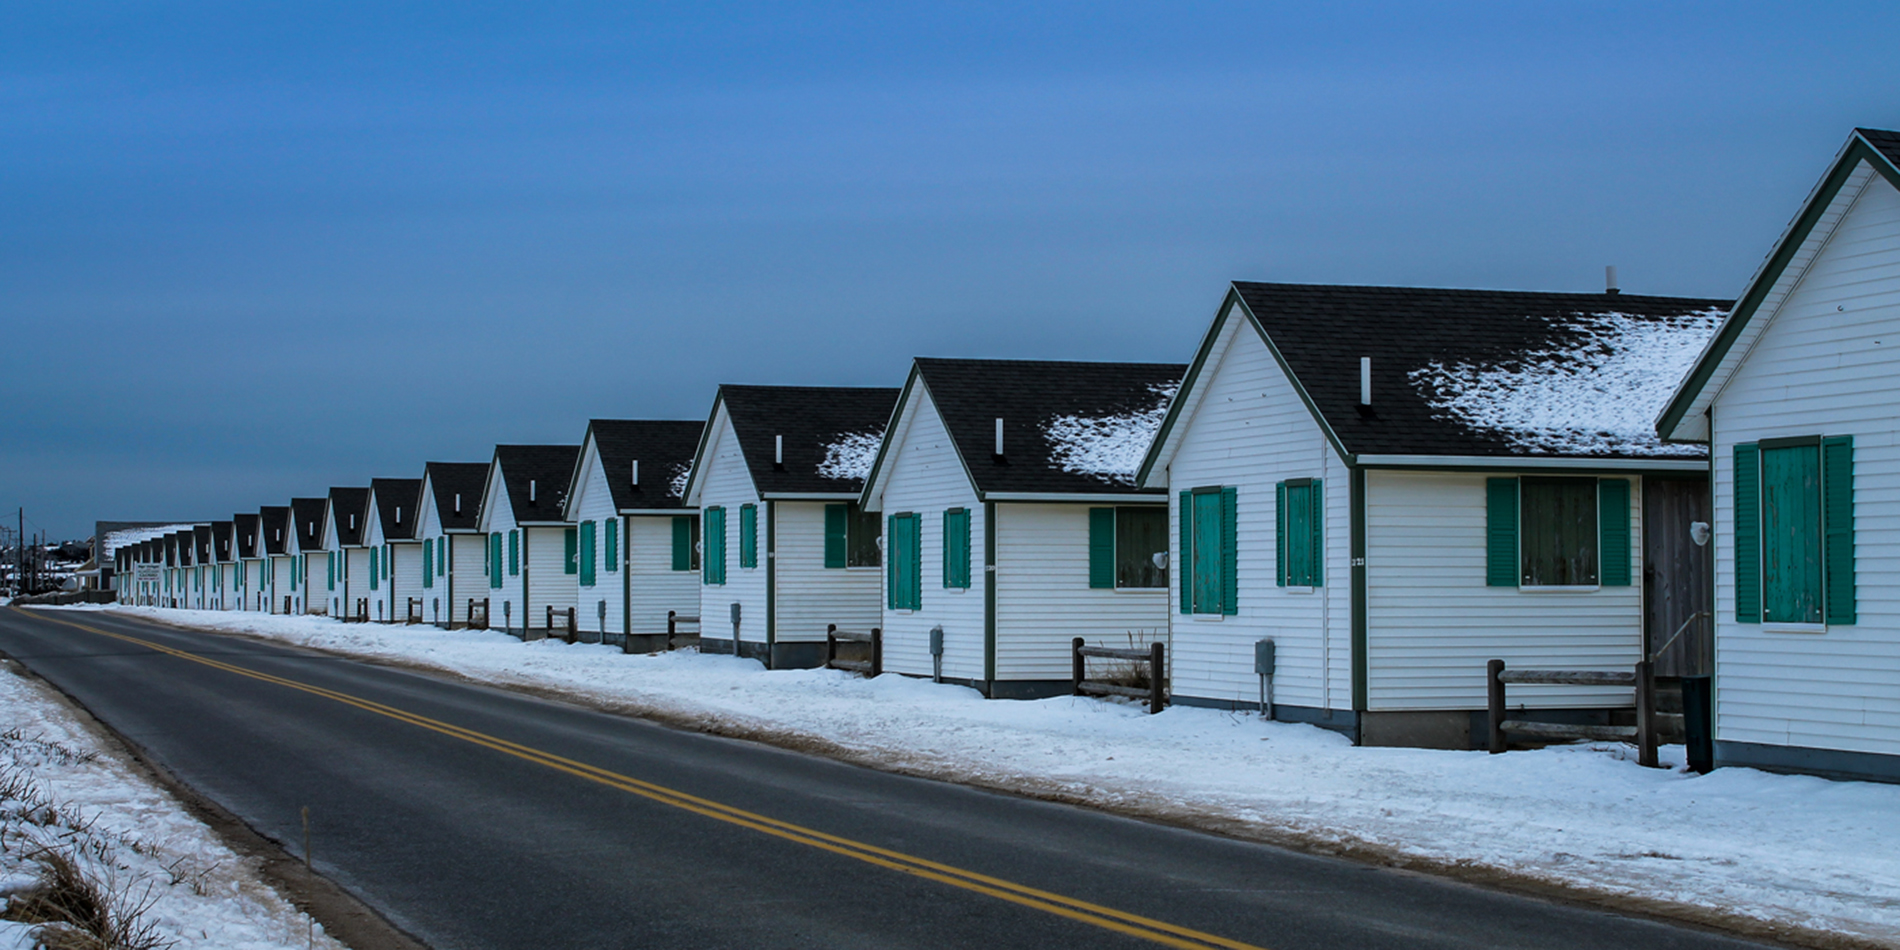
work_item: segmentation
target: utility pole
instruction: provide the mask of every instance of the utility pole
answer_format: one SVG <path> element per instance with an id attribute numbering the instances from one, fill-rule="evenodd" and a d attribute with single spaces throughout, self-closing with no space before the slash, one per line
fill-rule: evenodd
<path id="1" fill-rule="evenodd" d="M 14 580 L 15 595 L 24 595 L 25 543 L 23 512 L 23 506 L 18 508 L 16 512 L 17 516 L 18 532 L 15 537 L 16 545 L 16 558 L 17 562 Z"/>

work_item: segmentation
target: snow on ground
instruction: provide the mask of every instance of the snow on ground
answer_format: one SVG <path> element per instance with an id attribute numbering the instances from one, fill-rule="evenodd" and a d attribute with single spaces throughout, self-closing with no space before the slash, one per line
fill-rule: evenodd
<path id="1" fill-rule="evenodd" d="M 1626 746 L 1611 744 L 1574 745 L 1507 754 L 1354 747 L 1341 736 L 1310 726 L 1264 721 L 1253 715 L 1177 706 L 1151 717 L 1137 706 L 1068 697 L 1029 702 L 984 700 L 973 690 L 891 675 L 869 680 L 835 671 L 766 671 L 755 662 L 691 652 L 632 657 L 603 646 L 517 641 L 502 633 L 339 623 L 326 618 L 76 605 L 65 610 L 112 609 L 199 627 L 244 632 L 337 652 L 421 664 L 496 684 L 549 689 L 734 734 L 828 747 L 847 758 L 914 773 L 1022 790 L 1271 839 L 1292 839 L 1680 904 L 1782 924 L 1844 932 L 1900 947 L 1900 787 L 1724 768 L 1703 777 L 1680 769 L 1681 747 L 1663 750 L 1677 770 L 1641 769 Z"/>
<path id="2" fill-rule="evenodd" d="M 1051 458 L 1065 472 L 1092 476 L 1109 483 L 1131 485 L 1155 435 L 1163 422 L 1170 402 L 1178 390 L 1178 382 L 1149 387 L 1156 401 L 1147 408 L 1104 416 L 1063 415 L 1054 417 L 1045 424 L 1043 432 L 1051 447 Z"/>
<path id="3" fill-rule="evenodd" d="M 817 474 L 823 478 L 861 481 L 867 477 L 874 462 L 882 440 L 882 431 L 841 434 L 825 447 L 825 456 L 816 469 Z"/>
<path id="4" fill-rule="evenodd" d="M 1652 318 L 1619 313 L 1579 314 L 1567 329 L 1581 336 L 1573 344 L 1525 352 L 1517 358 L 1491 365 L 1434 363 L 1410 373 L 1410 379 L 1424 391 L 1428 403 L 1475 429 L 1500 432 L 1520 449 L 1586 455 L 1617 454 L 1703 456 L 1705 446 L 1662 443 L 1655 430 L 1655 420 L 1722 321 L 1726 311 L 1709 310 L 1676 317 Z"/>
<path id="5" fill-rule="evenodd" d="M 20 891 L 39 877 L 30 855 L 44 845 L 73 846 L 82 856 L 82 866 L 132 901 L 151 900 L 146 916 L 153 936 L 181 947 L 257 950 L 306 946 L 313 924 L 259 877 L 251 862 L 229 850 L 212 830 L 190 815 L 176 799 L 126 762 L 77 719 L 73 710 L 47 686 L 0 670 L 0 706 L 5 732 L 0 734 L 0 773 L 29 780 L 30 791 L 15 782 L 0 790 L 0 892 Z M 0 920 L 0 950 L 30 946 L 31 927 Z M 314 927 L 314 946 L 341 949 L 341 945 Z"/>

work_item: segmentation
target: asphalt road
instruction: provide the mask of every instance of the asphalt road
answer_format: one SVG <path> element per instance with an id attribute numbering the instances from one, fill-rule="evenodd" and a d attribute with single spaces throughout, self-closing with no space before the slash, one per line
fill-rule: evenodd
<path id="1" fill-rule="evenodd" d="M 59 686 L 185 782 L 301 856 L 300 808 L 311 811 L 315 868 L 435 948 L 1090 947 L 1356 948 L 1731 948 L 1755 945 L 1692 929 L 1119 818 L 1090 811 L 891 774 L 348 659 L 99 613 L 0 609 L 0 650 Z"/>

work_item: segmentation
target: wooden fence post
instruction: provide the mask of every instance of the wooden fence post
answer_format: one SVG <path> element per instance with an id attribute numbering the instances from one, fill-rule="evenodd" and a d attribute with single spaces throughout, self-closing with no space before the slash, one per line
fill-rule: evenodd
<path id="1" fill-rule="evenodd" d="M 872 627 L 871 632 L 871 666 L 870 677 L 880 676 L 882 671 L 882 632 L 880 627 Z"/>
<path id="2" fill-rule="evenodd" d="M 1085 641 L 1083 637 L 1074 637 L 1072 641 L 1072 695 L 1080 696 L 1084 694 L 1081 685 L 1085 678 L 1085 659 L 1081 651 Z"/>
<path id="3" fill-rule="evenodd" d="M 1640 766 L 1653 768 L 1658 766 L 1657 731 L 1653 669 L 1652 661 L 1645 659 L 1636 664 L 1635 674 L 1636 678 L 1637 736 Z"/>
<path id="4" fill-rule="evenodd" d="M 1165 697 L 1163 684 L 1165 665 L 1165 647 L 1162 642 L 1157 641 L 1151 644 L 1150 653 L 1150 665 L 1151 693 L 1149 702 L 1151 714 L 1159 713 L 1163 708 Z"/>
<path id="5" fill-rule="evenodd" d="M 1499 754 L 1505 752 L 1505 738 L 1502 726 L 1505 718 L 1506 702 L 1505 687 L 1499 676 L 1505 670 L 1505 662 L 1500 659 L 1490 659 L 1487 664 L 1488 750 L 1491 754 Z"/>

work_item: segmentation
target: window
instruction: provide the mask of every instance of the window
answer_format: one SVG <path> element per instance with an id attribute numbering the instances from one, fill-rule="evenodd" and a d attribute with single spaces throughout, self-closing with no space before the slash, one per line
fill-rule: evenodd
<path id="1" fill-rule="evenodd" d="M 1090 588 L 1113 589 L 1167 588 L 1167 572 L 1155 556 L 1166 553 L 1167 510 L 1158 506 L 1089 508 L 1089 584 Z"/>
<path id="2" fill-rule="evenodd" d="M 753 504 L 744 504 L 740 508 L 739 541 L 740 548 L 739 554 L 741 569 L 757 567 L 757 506 Z"/>
<path id="3" fill-rule="evenodd" d="M 597 573 L 596 549 L 595 545 L 596 523 L 592 521 L 584 521 L 578 527 L 579 563 L 578 569 L 580 586 L 591 587 L 595 585 Z"/>
<path id="4" fill-rule="evenodd" d="M 921 517 L 914 513 L 902 513 L 889 516 L 887 586 L 887 602 L 890 609 L 913 610 L 921 609 Z"/>
<path id="5" fill-rule="evenodd" d="M 882 527 L 877 513 L 862 511 L 855 502 L 825 505 L 825 568 L 876 567 L 881 565 L 881 555 L 878 544 Z"/>
<path id="6" fill-rule="evenodd" d="M 1773 439 L 1735 447 L 1733 476 L 1736 620 L 1743 623 L 1853 624 L 1857 618 L 1853 523 L 1853 461 L 1851 437 Z"/>
<path id="7" fill-rule="evenodd" d="M 1323 484 L 1321 479 L 1292 479 L 1278 483 L 1276 496 L 1277 516 L 1276 532 L 1277 582 L 1279 586 L 1309 588 L 1323 586 L 1324 512 Z"/>
<path id="8" fill-rule="evenodd" d="M 513 576 L 518 576 L 520 567 L 520 544 L 519 529 L 511 529 L 508 535 L 508 575 Z"/>
<path id="9" fill-rule="evenodd" d="M 682 515 L 672 517 L 672 571 L 694 571 L 700 569 L 699 536 L 699 520 L 696 516 Z"/>
<path id="10" fill-rule="evenodd" d="M 564 573 L 571 575 L 578 573 L 578 537 L 576 528 L 570 527 L 564 529 Z"/>
<path id="11" fill-rule="evenodd" d="M 1487 529 L 1486 586 L 1533 588 L 1569 587 L 1573 588 L 1618 587 L 1631 585 L 1631 521 L 1630 486 L 1628 479 L 1583 477 L 1511 477 L 1486 479 Z"/>
<path id="12" fill-rule="evenodd" d="M 615 518 L 606 522 L 605 543 L 605 567 L 610 572 L 616 571 L 619 561 L 618 538 L 618 528 L 619 520 Z"/>
<path id="13" fill-rule="evenodd" d="M 720 585 L 725 583 L 725 541 L 725 511 L 724 507 L 715 506 L 704 509 L 704 558 L 702 564 L 702 584 Z"/>
<path id="14" fill-rule="evenodd" d="M 943 512 L 943 587 L 947 589 L 968 589 L 971 585 L 971 545 L 970 510 L 963 508 L 954 508 Z"/>
<path id="15" fill-rule="evenodd" d="M 1208 615 L 1237 615 L 1237 490 L 1232 487 L 1203 487 L 1180 493 L 1179 539 L 1185 562 L 1178 567 L 1181 612 Z"/>

